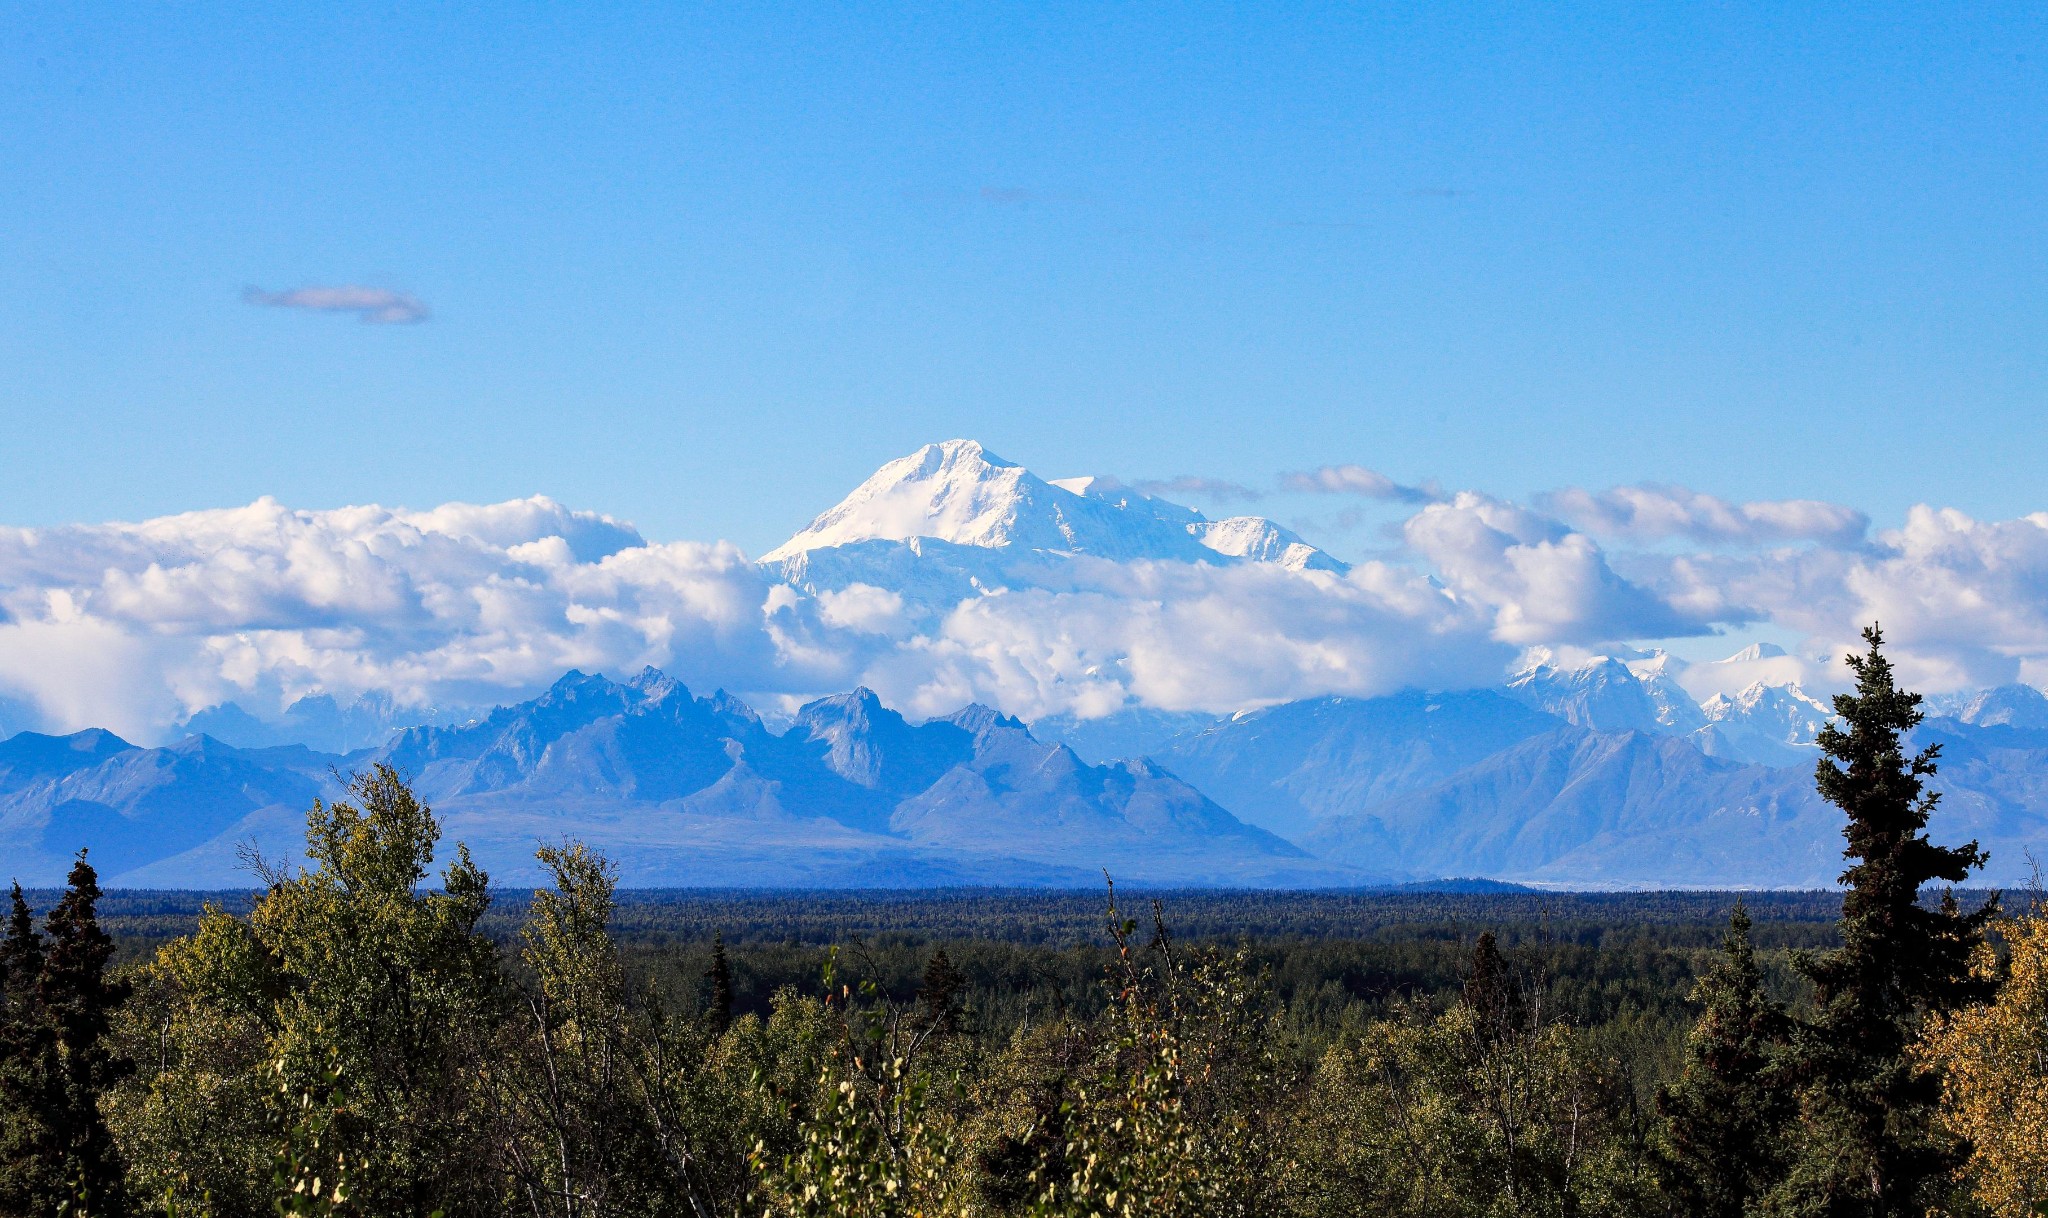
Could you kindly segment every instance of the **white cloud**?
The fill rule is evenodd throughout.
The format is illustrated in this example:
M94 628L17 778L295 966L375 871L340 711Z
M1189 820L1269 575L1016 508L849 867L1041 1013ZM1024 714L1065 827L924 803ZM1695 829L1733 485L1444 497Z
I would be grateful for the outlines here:
M1538 497L1539 507L1579 528L1602 537L1648 543L1677 538L1710 544L1752 544L1810 540L1840 546L1857 544L1870 524L1865 514L1837 504L1801 499L1736 503L1682 487L1649 483L1615 488L1597 494L1574 487Z
M1411 517L1404 527L1406 542L1455 590L1494 611L1494 635L1504 642L1522 645L1595 642L1608 639L1659 638L1706 632L1712 619L1692 615L1651 590L1616 573L1592 539L1532 510L1471 492L1461 492L1448 501L1430 505Z
M1270 564L1113 563L1087 559L1074 565L1072 586L1015 590L960 602L934 632L875 660L863 679L895 703L928 715L979 699L1028 718L1060 711L1088 718L1131 705L1214 712L1328 693L1373 696L1412 685L1461 686L1494 680L1514 651L1490 638L1487 615L1418 573L1384 564L1364 564L1345 575L1292 571Z
M415 324L427 320L431 313L424 303L410 294L366 286L349 284L334 286L309 286L275 293L251 286L243 291L244 302L254 305L316 311L355 313L362 322L369 324Z
M1870 539L1775 549L1611 550L1552 514L1470 492L1421 507L1404 524L1405 561L1364 562L1345 575L1258 563L1139 561L970 553L983 564L947 575L889 560L814 595L781 583L728 543L648 543L624 522L541 499L407 511L372 506L297 512L273 501L134 523L0 530L0 701L31 704L47 729L106 726L143 740L159 737L185 713L228 699L265 714L304 694L388 691L402 704L465 708L525 696L571 667L620 673L653 663L701 690L719 686L773 701L868 684L908 711L937 714L978 699L1021 715L1100 715L1129 705L1219 711L1309 696L1491 684L1524 646L1591 648L1765 622L1807 655L1839 655L1871 619L1884 622L1906 681L1932 692L2048 674L2048 513L1995 523L1925 507Z
M246 700L258 712L317 689L344 697L380 688L409 704L470 705L520 694L569 667L627 669L650 663L690 672L696 680L737 685L809 684L819 676L781 654L768 625L770 584L738 548L719 543L646 544L622 523L539 499L408 512L372 507L296 513L267 498L245 508L187 514L134 524L0 530L0 691L34 702L49 727L113 726L148 737L185 712L226 699Z
M2048 512L2006 521L1980 522L1957 510L1913 507L1901 529L1879 531L1868 544L1851 549L1817 548L1756 554L1695 556L1668 562L1654 579L1676 599L1748 605L1748 613L1808 636L1810 649L1834 656L1861 646L1857 631L1874 620L1883 624L1903 681L1931 693L2010 682L2037 672L2048 653Z

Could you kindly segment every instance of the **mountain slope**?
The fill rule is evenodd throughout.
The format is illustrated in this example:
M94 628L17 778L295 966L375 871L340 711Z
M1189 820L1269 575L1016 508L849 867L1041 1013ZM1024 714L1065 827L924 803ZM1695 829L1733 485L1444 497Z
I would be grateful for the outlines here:
M1690 736L1705 754L1754 764L1811 769L1820 755L1815 741L1821 728L1833 717L1832 709L1806 694L1798 685L1768 686L1757 682L1732 697L1718 693L1701 707L1709 721Z
M1467 766L1559 725L1558 719L1495 692L1482 690L1432 694L1414 690L1378 699L1327 698L1291 703L1232 717L1196 734L1182 737L1160 754L1161 761L1246 821L1296 841L1319 818L1368 807L1400 793L1436 784Z
M61 738L22 733L0 745L0 854L11 868L8 877L45 882L60 876L77 850L85 846L102 876L112 881L155 860L193 848L227 832L250 815L287 808L300 820L322 787L322 770L335 759L296 747L241 751L201 735L166 748L142 749L96 729Z
M1840 871L1839 818L1813 794L1810 777L1706 757L1682 739L1639 732L1606 733L1563 727L1498 753L1428 790L1400 795L1371 808L1324 820L1304 841L1309 848L1334 859L1397 859L1412 875L1473 874L1514 881L1586 887L1825 885Z

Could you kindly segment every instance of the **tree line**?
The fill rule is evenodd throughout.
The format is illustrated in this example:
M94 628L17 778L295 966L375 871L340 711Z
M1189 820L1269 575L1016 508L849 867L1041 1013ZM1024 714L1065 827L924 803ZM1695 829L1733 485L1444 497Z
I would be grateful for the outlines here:
M85 858L40 928L18 887L0 953L0 1214L11 1215L718 1215L1134 1215L1748 1216L2030 1215L2048 1212L2048 912L1924 899L1982 866L1981 851L1928 840L1937 750L1906 751L1920 699L1898 688L1875 628L1821 745L1817 784L1848 818L1837 945L1785 954L1798 995L1775 983L1742 907L1692 988L1693 1021L1668 1066L1619 1050L1637 1004L1588 1020L1585 993L1551 984L1490 933L1472 943L1452 995L1396 994L1366 1014L1310 1028L1253 946L1183 942L1158 905L1135 911L1110 888L1096 1002L1056 1002L992 1026L947 950L932 951L907 993L878 982L853 951L827 956L818 986L779 988L763 1011L743 1009L733 954L715 937L692 1003L641 982L612 934L617 896L612 864L575 842L538 852L552 882L527 904L511 952L484 933L491 886L460 844L429 886L441 829L399 774L380 766L309 812L305 867L267 870L263 895L245 915L216 906L138 967L117 969Z

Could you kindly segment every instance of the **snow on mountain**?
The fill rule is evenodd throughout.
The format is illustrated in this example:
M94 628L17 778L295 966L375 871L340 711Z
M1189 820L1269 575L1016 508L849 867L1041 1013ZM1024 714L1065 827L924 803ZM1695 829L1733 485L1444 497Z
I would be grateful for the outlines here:
M1047 481L967 439L927 445L886 465L811 524L760 560L806 588L844 586L846 572L818 560L819 551L860 546L844 556L864 568L877 564L916 565L899 550L870 543L903 543L915 559L935 558L958 571L945 585L982 583L1003 569L946 549L913 544L934 541L955 547L1089 556L1114 560L1214 561L1232 559L1278 563L1297 569L1343 570L1345 566L1274 523L1251 515L1212 522L1196 510L1137 492L1111 479L1099 477Z
M1541 663L1513 676L1506 687L1509 695L1572 724L1600 731L1635 731L1684 734L1706 724L1699 706L1664 670L1653 654L1631 661L1601 654L1572 667Z
M2048 697L2031 685L2011 684L1952 696L1939 710L1965 723L1978 726L2004 726L2032 730L2048 729Z
M1808 695L1797 684L1774 686L1757 682L1733 696L1717 694L1702 706L1709 722L1692 733L1691 738L1705 755L1770 766L1812 767L1819 754L1815 742L1819 730L1833 717L1833 709Z
M1193 527L1194 534L1203 546L1219 554L1256 561L1277 563L1290 569L1343 570L1343 565L1302 540L1290 531L1261 517L1241 516L1214 522L1202 522Z
M1835 673L1825 665L1818 665L1768 642L1755 642L1719 660L1677 667L1671 674L1695 699L1703 703L1718 695L1736 696L1751 685L1782 686L1824 683Z

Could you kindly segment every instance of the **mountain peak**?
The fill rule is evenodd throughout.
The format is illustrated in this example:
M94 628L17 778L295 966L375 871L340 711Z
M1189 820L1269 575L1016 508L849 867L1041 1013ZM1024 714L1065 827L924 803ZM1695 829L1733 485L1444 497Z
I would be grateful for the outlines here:
M1787 653L1781 646L1767 642L1756 642L1716 663L1727 664L1749 663L1769 659L1786 657Z
M2048 728L2048 700L2039 689L2023 684L2010 684L1978 692L1969 699L1957 716L1964 722L1981 726L2005 726L2030 729Z
M1267 561L1293 567L1341 571L1345 567L1273 522L1254 516L1213 523L1196 510L1145 494L1104 476L1048 481L967 439L926 445L885 465L803 530L761 558L763 563L788 565L815 551L870 542L897 542L913 546L923 537L965 547L1081 554L1114 560Z

